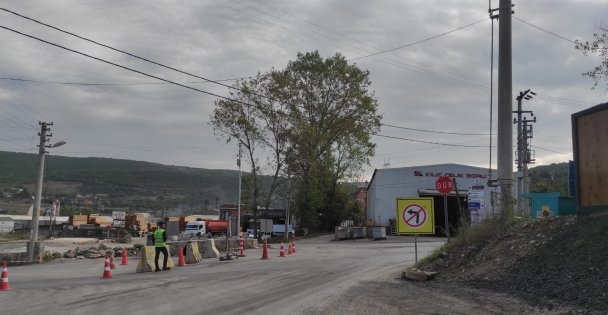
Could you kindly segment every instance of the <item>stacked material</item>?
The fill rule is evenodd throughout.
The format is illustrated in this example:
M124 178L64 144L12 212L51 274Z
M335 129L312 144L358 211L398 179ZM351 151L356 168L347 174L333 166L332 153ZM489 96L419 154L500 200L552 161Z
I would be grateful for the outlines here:
M106 228L104 227L109 227L112 225L112 221L105 217L103 217L98 214L91 214L89 218L89 224L94 224L101 227Z
M79 227L80 225L84 225L88 224L88 215L73 215L69 217L69 224L75 227Z
M125 220L125 227L129 229L133 227L138 231L141 236L147 232L148 232L148 218L145 216L141 214L137 214L135 215L126 215Z

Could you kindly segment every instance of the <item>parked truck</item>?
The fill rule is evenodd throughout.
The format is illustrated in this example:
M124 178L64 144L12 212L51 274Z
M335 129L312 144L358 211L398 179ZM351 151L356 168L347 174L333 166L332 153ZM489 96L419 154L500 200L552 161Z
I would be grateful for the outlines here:
M210 237L214 235L224 234L227 233L228 227L228 221L220 220L202 219L198 219L194 221L187 222L186 227L184 234L190 236L204 237L202 236Z
M284 235L285 233L285 225L283 224L274 224L272 227L272 235ZM292 234L293 230L293 228L291 224L289 224L287 228L287 232L288 234Z

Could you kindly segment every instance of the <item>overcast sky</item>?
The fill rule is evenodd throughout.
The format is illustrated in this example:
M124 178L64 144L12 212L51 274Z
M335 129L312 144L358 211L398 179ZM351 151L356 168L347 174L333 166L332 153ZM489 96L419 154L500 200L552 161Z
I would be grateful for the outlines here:
M371 72L372 87L379 102L379 110L384 116L383 123L410 128L461 133L486 134L490 132L490 64L491 30L487 1L399 1L289 0L212 1L192 0L188 1L0 1L1 7L131 53L211 79L220 80L245 77L274 68L281 69L300 52L319 51L325 58L340 53L350 60L426 39L476 22L480 22L440 37L390 52L353 60L358 66ZM169 84L146 84L160 81L69 52L0 28L0 150L36 153L38 120L53 122L53 141L65 140L68 144L51 150L54 155L81 157L94 156L148 161L165 164L217 169L237 169L234 158L238 147L215 136L208 124L215 97ZM570 114L607 101L603 86L592 91L593 81L580 75L600 62L596 56L583 56L568 40L591 40L602 24L608 24L608 6L605 1L578 0L570 1L543 0L539 1L514 1L513 38L513 96L529 87L539 95L524 104L524 109L533 110L537 118L533 142L538 165L572 160ZM375 168L451 163L488 167L490 150L486 147L451 147L373 136L377 145L376 154L363 177L368 178ZM217 94L228 96L227 88L171 71L78 39L0 10L0 25L116 63ZM475 146L489 146L489 136L451 135L383 127L380 134L416 140ZM564 37L560 38L526 24L522 20ZM108 85L60 84L56 83L103 83ZM495 22L495 47L497 52L498 26ZM492 165L496 168L496 151L494 147ZM7 78L37 81L14 81Z

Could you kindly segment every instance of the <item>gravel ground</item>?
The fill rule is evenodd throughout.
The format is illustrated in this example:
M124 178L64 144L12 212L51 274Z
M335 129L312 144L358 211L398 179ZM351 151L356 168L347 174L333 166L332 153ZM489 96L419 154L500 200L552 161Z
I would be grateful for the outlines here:
M303 314L327 314L331 315L344 314L383 314L387 315L398 314L550 314L568 314L585 313L569 308L549 308L530 305L526 302L503 293L499 293L487 290L480 290L454 283L438 282L415 283L399 279L385 281L367 281L349 289L341 295L333 297L325 304L305 310Z
M531 223L517 225L508 230L497 234L483 243L465 247L448 253L443 257L424 267L425 270L440 271L438 281L475 288L481 290L502 293L524 300L527 304L543 309L554 309L569 307L581 313L593 313L604 314L608 313L608 242L605 232L608 227L608 216L582 217L570 216L560 218L535 221Z

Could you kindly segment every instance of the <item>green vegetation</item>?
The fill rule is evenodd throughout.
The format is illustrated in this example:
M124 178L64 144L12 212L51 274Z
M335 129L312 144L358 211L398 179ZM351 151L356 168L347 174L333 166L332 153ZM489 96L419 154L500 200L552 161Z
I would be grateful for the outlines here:
M102 204L106 207L117 207L157 209L162 208L162 194L166 190L166 202L169 207L179 206L201 208L205 203L213 207L217 202L234 202L238 195L238 172L229 170L213 170L164 165L146 162L103 158L77 158L57 156L48 156L45 178L45 195L55 197L93 194L107 194L108 198L101 200L95 200L95 204L86 206L90 208ZM0 152L0 190L18 187L25 187L32 192L36 176L37 155L24 153Z
M0 242L14 241L17 240L25 240L29 239L29 233L25 231L21 231L17 232L14 232L0 233Z
M530 191L534 193L554 192L558 192L563 196L569 196L568 187L568 162L562 163L538 166L530 169L531 183Z
M425 265L434 261L440 258L445 253L454 247L452 247L451 243L445 243L445 244L438 248L434 250L418 262L419 265Z
M577 249L580 248L584 247L586 244L586 243L585 239L576 239L573 244L573 248Z
M52 253L53 252L47 251L45 251L43 255L41 257L41 263L47 263L51 262L55 260L55 258Z
M249 192L245 194L254 211L254 221L257 216L257 205L268 206L273 199L283 181L280 177L294 178L294 212L301 226L311 232L330 231L344 219L360 220L361 210L348 201L354 199L341 183L355 178L374 154L375 146L370 136L379 130L381 115L377 114L378 103L370 87L369 72L360 69L354 64L350 64L340 53L325 59L316 51L309 53L299 53L295 61L290 61L284 70L273 70L250 79L238 81L231 95L232 100L218 100L210 122L216 132L228 141L237 141L244 151L250 172L246 182ZM259 178L264 172L272 178L267 190L263 189Z
M505 220L501 218L490 218L483 221L482 223L473 225L464 224L459 228L456 236L439 248L435 250L421 261L420 262L420 266L434 261L442 256L444 253L452 251L468 246L482 243L491 238L501 231L507 230L513 223L513 221Z
M602 80L608 82L608 29L605 27L601 27L603 34L593 34L593 42L583 42L576 39L575 49L582 51L585 56L590 54L599 56L601 60L600 64L596 66L591 70L581 74L590 78L594 81L594 87L598 86ZM608 85L606 85L605 89L608 89Z

